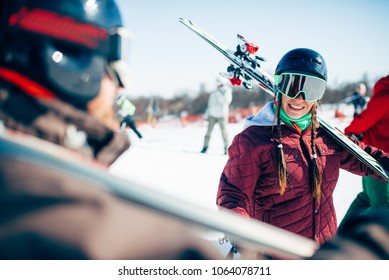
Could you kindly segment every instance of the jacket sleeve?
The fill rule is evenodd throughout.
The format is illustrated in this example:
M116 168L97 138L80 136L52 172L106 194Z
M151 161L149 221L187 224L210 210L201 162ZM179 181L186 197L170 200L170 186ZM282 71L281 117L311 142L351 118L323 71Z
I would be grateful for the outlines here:
M383 179L372 170L360 161L346 150L344 150L343 154L342 152L341 168L358 175L365 176L371 176L377 179L382 181ZM389 154L379 149L369 145L364 144L364 143L353 138L351 138L352 141L378 161L382 166L385 170L389 170Z
M228 87L225 92L225 96L226 102L228 105L232 102L232 89Z
M389 108L389 104L388 99L383 96L377 98L373 97L369 102L366 109L358 116L353 119L349 126L345 128L345 134L354 134L358 135L363 133L373 126L388 112Z
M229 149L229 155L230 157L225 166L220 179L217 197L217 205L231 210L246 217L250 217L250 212L251 198L256 186L256 183L260 175L259 167L259 158L255 152L250 141L246 137L239 134L234 139Z

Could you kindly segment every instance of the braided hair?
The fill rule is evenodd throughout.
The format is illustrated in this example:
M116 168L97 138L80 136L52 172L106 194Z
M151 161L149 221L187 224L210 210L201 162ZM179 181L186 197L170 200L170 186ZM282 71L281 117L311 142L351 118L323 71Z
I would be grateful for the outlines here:
M281 140L282 136L281 131L281 125L280 110L282 106L282 94L278 94L277 97L277 103L276 118L277 124L276 128L277 150L276 156L277 168L278 182L279 192L282 196L283 195L285 191L287 182L287 173L285 156L282 148L282 144Z
M320 173L320 171L317 164L317 155L315 142L316 134L316 130L319 126L319 124L317 118L317 110L318 106L317 102L315 102L311 109L311 146L312 156L311 154L312 161L310 173L311 173L311 189L310 189L313 196L317 202L320 202L321 190L322 177Z

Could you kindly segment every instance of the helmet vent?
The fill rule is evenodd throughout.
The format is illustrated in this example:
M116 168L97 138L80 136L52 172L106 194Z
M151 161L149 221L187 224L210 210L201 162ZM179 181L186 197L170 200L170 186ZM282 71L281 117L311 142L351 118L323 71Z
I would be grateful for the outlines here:
M314 58L312 58L311 61L320 65L322 64L321 61L318 60Z

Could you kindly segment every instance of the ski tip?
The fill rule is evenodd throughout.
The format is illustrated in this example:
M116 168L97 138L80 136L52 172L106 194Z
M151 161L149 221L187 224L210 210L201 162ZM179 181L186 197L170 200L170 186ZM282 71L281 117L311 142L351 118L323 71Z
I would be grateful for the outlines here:
M247 42L246 38L242 35L238 34L237 33L237 38L245 42Z
M185 18L181 18L180 16L179 21L180 22L186 25L196 25L190 20Z

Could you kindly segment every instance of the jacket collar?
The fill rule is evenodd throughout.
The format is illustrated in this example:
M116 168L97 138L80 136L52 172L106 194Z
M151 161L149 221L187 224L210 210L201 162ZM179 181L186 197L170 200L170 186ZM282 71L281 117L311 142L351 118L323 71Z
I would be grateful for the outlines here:
M277 121L275 117L275 114L273 110L273 106L274 102L272 101L268 103L258 111L255 115L247 117L244 121L244 129L251 126L272 126L277 125ZM285 124L282 121L281 124Z

